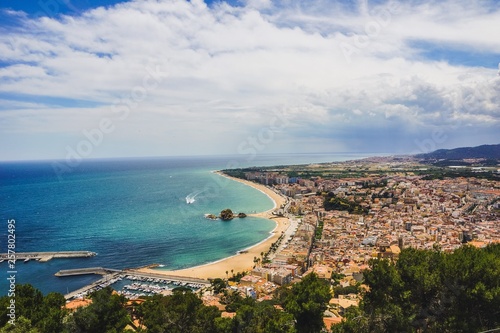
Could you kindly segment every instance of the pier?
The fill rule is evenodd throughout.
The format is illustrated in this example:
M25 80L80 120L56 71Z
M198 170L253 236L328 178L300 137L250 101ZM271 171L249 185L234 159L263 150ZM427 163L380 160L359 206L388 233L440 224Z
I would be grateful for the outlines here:
M42 262L46 262L54 258L85 258L92 257L98 255L94 252L88 251L60 251L56 252L19 252L14 254L4 253L0 253L0 260L13 260L15 257L15 260L25 260L23 261L36 260ZM14 256L14 258L11 257Z
M121 273L114 273L105 275L100 279L88 285L64 295L65 299L68 300L79 297L87 296L94 291L95 291L110 285L119 277Z
M91 267L89 268L69 269L65 270L61 270L55 274L55 276L60 277L70 276L87 275L95 274L104 276L109 274L120 273L122 272L122 270L112 269L100 267Z

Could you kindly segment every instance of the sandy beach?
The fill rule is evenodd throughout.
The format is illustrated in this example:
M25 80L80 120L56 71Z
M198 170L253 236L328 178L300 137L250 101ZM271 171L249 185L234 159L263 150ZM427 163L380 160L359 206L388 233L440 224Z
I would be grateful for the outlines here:
M255 214L251 214L251 216L270 219L276 222L276 226L269 238L257 244L250 248L245 249L245 252L208 264L180 270L169 270L143 268L138 270L144 272L185 277L192 277L205 279L212 278L225 278L227 270L231 277L231 269L235 273L251 270L254 265L254 257L260 258L262 252L266 253L269 249L272 243L276 242L282 232L288 228L289 222L287 218L279 217L275 217L272 213L275 209L285 203L285 198L263 185L240 179L226 176L218 172L215 172L223 177L227 177L252 187L262 192L270 197L274 202L275 208L268 211Z

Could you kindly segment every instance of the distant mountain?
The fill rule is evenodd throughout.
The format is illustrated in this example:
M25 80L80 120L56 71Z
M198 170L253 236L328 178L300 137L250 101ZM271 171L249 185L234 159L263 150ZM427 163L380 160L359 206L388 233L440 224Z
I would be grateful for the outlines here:
M437 159L456 160L476 158L491 159L500 159L500 143L495 145L483 145L475 147L466 147L451 149L442 149L434 151L430 153L422 154L415 155L415 157L427 160L432 159Z

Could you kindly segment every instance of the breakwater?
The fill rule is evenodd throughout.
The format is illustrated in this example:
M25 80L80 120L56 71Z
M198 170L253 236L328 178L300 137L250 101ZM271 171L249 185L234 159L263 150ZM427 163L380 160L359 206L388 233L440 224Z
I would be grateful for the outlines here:
M0 253L0 261L11 260L22 260L27 261L32 260L36 260L41 262L45 262L55 258L81 258L92 257L98 255L94 252L88 251L60 251L56 252L27 252L5 253Z
M61 277L68 276L74 276L83 275L96 274L105 276L105 275L109 274L118 273L122 272L122 270L112 269L100 267L91 267L89 268L69 269L65 270L61 270L56 273L55 276Z

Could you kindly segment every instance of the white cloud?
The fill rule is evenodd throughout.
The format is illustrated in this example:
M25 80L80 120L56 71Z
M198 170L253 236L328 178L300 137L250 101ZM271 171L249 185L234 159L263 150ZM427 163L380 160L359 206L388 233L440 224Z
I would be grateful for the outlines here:
M414 135L461 118L461 126L483 126L495 142L500 117L499 78L492 66L457 64L433 60L423 55L414 42L424 42L458 51L500 54L500 47L493 31L500 30L500 10L488 3L440 2L385 3L375 7L361 1L357 7L350 8L340 2L317 0L305 3L298 1L272 2L268 0L248 0L243 7L233 7L225 3L208 6L200 0L187 2L183 0L161 1L129 1L109 8L98 8L76 16L31 20L17 13L11 13L24 21L24 27L10 30L0 36L0 61L7 65L0 67L0 95L5 99L19 100L21 96L83 101L99 105L91 108L65 102L55 108L53 102L38 102L32 109L3 106L0 116L3 135L23 135L36 140L42 123L44 133L52 133L59 141L61 133L73 133L65 137L69 146L80 139L82 130L99 122L102 117L119 118L112 110L118 99L131 99L133 94L141 94L140 102L132 108L126 120L116 120L117 130L110 135L111 148L101 147L103 155L113 155L121 142L130 142L140 133L129 155L139 154L141 145L159 143L158 154L236 152L238 142L266 127L274 110L287 110L288 126L265 149L295 151L299 145L295 137L301 137L300 147L306 151L309 143L314 151L337 149L377 150L394 138L381 139L379 144L362 139L383 132L389 135ZM49 136L44 136L42 149L51 157L58 155ZM156 71L162 74L145 89L144 82ZM412 150L412 137L401 138L407 144L397 149ZM358 139L339 134L350 130L357 133ZM34 148L19 146L28 158ZM451 140L445 144L451 146L464 142ZM346 57L346 45L351 52Z

